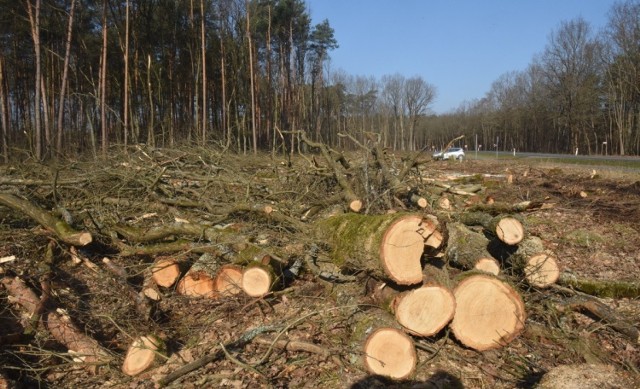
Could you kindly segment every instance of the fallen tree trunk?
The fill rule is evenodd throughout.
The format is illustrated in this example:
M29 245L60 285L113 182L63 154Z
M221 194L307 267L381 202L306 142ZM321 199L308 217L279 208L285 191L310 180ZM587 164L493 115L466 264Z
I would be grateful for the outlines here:
M44 323L45 327L50 333L54 339L66 347L72 356L74 361L84 363L86 367L94 372L98 366L110 363L112 358L108 351L99 345L97 341L90 337L83 331L76 326L67 315L60 310L60 312L52 311L41 314L41 319ZM34 315L40 304L39 300L35 293L20 279L16 277L12 279L5 277L0 281L12 298L13 302L17 303L31 315Z
M569 287L590 295L602 298L636 298L640 297L640 282L623 281L615 280L599 280L583 278L567 272L563 272L558 280L558 284Z
M353 214L346 214L334 216L316 223L319 238L327 240L333 247L332 256L335 264L342 268L369 271L375 278L388 279L400 285L412 285L422 282L422 269L420 261L425 245L425 240L436 230L433 222L418 215L401 213L374 216Z
M93 238L89 232L81 231L77 231L70 226L63 220L59 219L36 205L28 201L6 193L0 193L0 204L4 205L8 207L23 213L54 234L64 242L74 246L85 246L92 242Z
M511 286L492 276L475 274L461 280L453 291L456 302L456 311L450 327L456 338L466 346L481 351L503 347L512 341L523 330L526 317L524 304L521 297Z

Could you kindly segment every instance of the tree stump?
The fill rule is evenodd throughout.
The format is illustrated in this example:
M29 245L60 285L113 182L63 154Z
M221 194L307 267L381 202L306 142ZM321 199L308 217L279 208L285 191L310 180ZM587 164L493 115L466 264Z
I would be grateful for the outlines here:
M457 339L466 346L481 351L502 347L512 341L523 330L526 317L524 304L520 296L512 287L496 278L489 275L471 275L461 281L454 290L454 295L456 302L456 309L450 328Z
M130 376L134 376L139 374L153 366L166 357L166 348L164 342L156 336L151 335L149 336L143 336L136 338L129 348L123 362L122 372Z
M331 217L317 223L319 237L327 240L333 247L332 256L335 264L340 267L350 269L365 270L369 272L375 277L382 279L388 279L400 285L411 285L420 283L422 279L422 272L420 260L425 247L425 240L436 230L433 222L419 215L400 213L371 216L350 213Z
M417 289L400 294L394 299L393 306L395 316L398 322L409 332L414 335L428 337L436 334L450 322L454 315L456 304L453 294L445 287L437 285L432 285L428 286L423 286Z

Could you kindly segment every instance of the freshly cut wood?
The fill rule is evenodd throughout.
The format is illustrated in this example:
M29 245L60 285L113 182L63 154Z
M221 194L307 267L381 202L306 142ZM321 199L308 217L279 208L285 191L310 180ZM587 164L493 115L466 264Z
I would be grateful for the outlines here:
M415 335L422 336L431 336L436 334L450 322L454 315L456 304L453 294L445 287L438 285L428 285L401 294L396 297L393 304L395 316L398 322L409 332Z
M216 257L208 253L205 253L196 261L185 275L179 282L176 289L180 294L188 296L215 298L217 295L214 284L215 275L219 266L219 263Z
M124 359L122 367L122 372L130 376L134 376L139 374L153 366L166 357L166 348L164 342L156 336L151 335L138 337L130 346Z
M500 264L496 259L492 258L481 258L476 261L476 263L473 269L497 276L500 272Z
M58 218L36 205L28 201L7 193L0 193L0 204L4 205L25 214L37 222L45 228L58 236L64 242L74 246L85 246L92 242L93 238L89 232L75 230L67 223L63 220Z
M490 275L471 275L461 281L454 290L454 295L456 302L456 310L450 328L457 339L466 346L481 351L502 347L509 343L520 334L524 327L526 316L524 304L519 294L509 285Z
M112 359L109 353L94 339L86 335L85 331L80 330L63 310L45 312L40 316L46 327L54 339L69 349L69 353L74 355L74 361L85 363L92 371L99 365L105 364L109 363ZM29 286L21 279L17 277L14 278L4 277L0 281L7 291L11 301L19 305L32 317L40 305L40 300Z
M489 241L483 234L472 230L462 223L456 222L451 222L447 224L448 236L448 241L445 256L449 263L460 268L468 270L477 268L479 261L481 266L486 266L488 261L494 260L494 264L498 264L488 251Z
M277 289L282 278L282 272L284 267L282 263L269 255L265 255L262 259L257 260L249 264L243 271L241 283L242 289L248 296L255 297L260 297L265 295L273 290Z
M555 257L544 253L541 253L528 258L527 265L524 270L525 272L525 277L530 285L543 288L553 284L557 281L560 275L560 270Z
M435 230L434 222L419 215L403 213L376 215L342 214L331 217L316 223L319 238L327 240L333 247L332 257L335 264L342 268L369 271L374 277L391 280L400 285L411 285L420 283L422 279L422 270L420 260L425 248L425 241Z
M242 287L243 271L242 267L237 265L224 265L219 270L214 281L214 288L220 295L224 296L237 295L243 291Z
M151 268L152 277L154 281L158 286L165 287L170 287L174 285L174 284L180 276L180 268L177 261L172 257L163 257L156 260Z
M460 222L466 225L480 225L505 244L510 245L516 245L524 239L525 235L525 230L523 225L519 218L512 215L503 215L493 216L489 214L481 212L467 212L460 215Z
M543 243L540 238L533 236L529 236L519 245L517 251L507 259L513 268L524 274L525 278L530 285L542 288L547 287L555 283L560 276L560 270L556 259L550 252L546 251Z
M417 362L417 357L413 340L407 335L399 329L383 327L377 329L369 335L364 345L365 365L370 373L384 376L400 380L410 377L414 373Z

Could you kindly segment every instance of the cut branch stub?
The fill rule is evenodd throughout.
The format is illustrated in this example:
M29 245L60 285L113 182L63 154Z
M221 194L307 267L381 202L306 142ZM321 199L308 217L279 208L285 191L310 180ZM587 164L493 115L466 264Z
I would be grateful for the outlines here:
M150 368L165 356L165 352L166 348L164 342L156 336L151 335L149 336L141 336L134 341L129 348L125 357L122 367L122 372L130 376L134 376Z
M498 261L491 257L486 258L481 258L477 260L474 269L490 274L497 276L500 272L500 265Z
M424 286L397 296L393 304L395 316L399 323L411 333L420 336L431 336L436 334L450 322L454 315L456 304L453 294L446 287L435 285Z
M414 343L410 337L400 330L393 328L389 328L384 327L376 330L368 337L364 345L365 365L370 373L386 376L395 379L404 379L412 375L415 370L417 359Z
M486 265L486 260L492 260L493 258L487 249L490 241L481 233L472 230L463 224L455 222L451 222L447 224L448 236L448 242L445 254L447 259L451 264L464 269L469 270L477 268L479 262L484 261L480 266Z
M456 302L456 311L450 327L456 338L466 346L481 351L502 347L512 341L523 330L526 317L524 304L520 296L512 287L496 278L488 275L472 275L462 280L454 290L454 295Z

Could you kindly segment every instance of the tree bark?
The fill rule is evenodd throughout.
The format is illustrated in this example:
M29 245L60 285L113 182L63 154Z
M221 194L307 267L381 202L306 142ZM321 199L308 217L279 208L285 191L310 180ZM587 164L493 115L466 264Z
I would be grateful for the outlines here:
M76 231L64 221L59 219L35 205L27 201L6 193L0 193L0 203L15 210L22 212L56 235L63 241L74 246L85 246L92 242L92 235L88 232Z
M60 90L56 134L56 149L58 153L62 153L62 144L63 124L65 100L66 89L68 82L68 76L71 45L73 26L73 21L75 10L75 0L71 0L67 30L67 35L65 45L65 52L63 68L63 72Z
M523 274L528 283L533 286L543 288L553 284L557 281L560 275L560 270L556 258L545 250L542 240L534 236L530 236L520 243L516 252L508 258L508 261L515 270Z
M214 284L215 275L220 265L219 259L210 254L205 253L194 263L178 284L176 289L179 293L187 296L215 298L217 295Z
M489 232L507 245L516 245L524 239L525 233L524 227L521 221L517 217L510 215L500 215L493 217L489 214L478 212L468 212L460 215L460 219L459 221L467 225L481 225Z
M454 296L457 304L455 314L450 326L453 333L458 340L466 346L481 351L502 347L511 342L523 330L526 317L524 304L519 294L509 285L490 275L476 275L465 277L454 289Z
M463 224L458 222L451 222L447 224L448 236L448 241L445 256L448 261L453 265L466 270L476 269L479 264L483 264L487 261L495 263L495 259L488 251L489 240L481 233L476 232L470 229Z
M381 279L388 279L400 285L410 285L422 283L422 269L420 261L425 245L425 241L435 230L435 224L430 220L418 215L402 213L372 216L349 213L331 217L316 223L319 238L327 240L333 247L333 260L336 265L343 268L368 271L375 277Z

